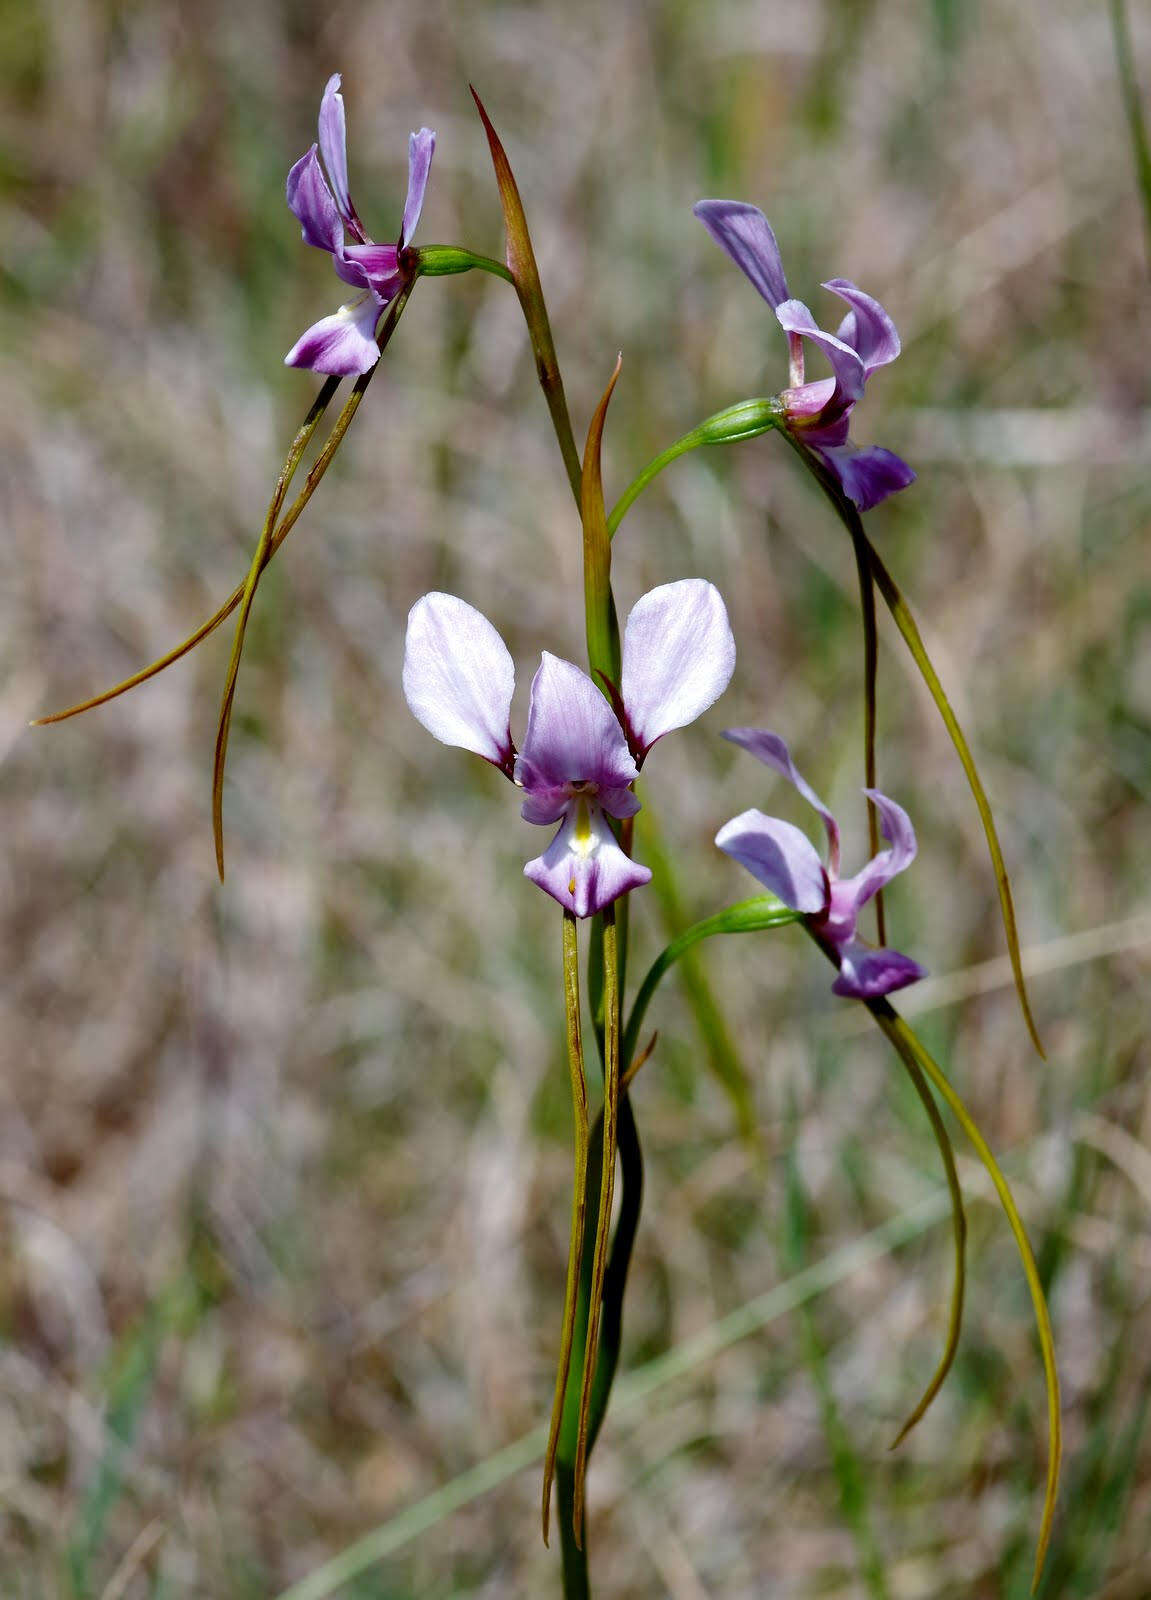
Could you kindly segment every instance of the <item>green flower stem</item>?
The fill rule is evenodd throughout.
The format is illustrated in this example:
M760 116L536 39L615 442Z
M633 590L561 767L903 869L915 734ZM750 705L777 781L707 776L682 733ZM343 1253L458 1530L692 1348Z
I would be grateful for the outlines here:
M779 424L781 410L776 400L764 398L747 400L715 414L676 441L651 461L631 483L613 508L607 521L609 534L613 537L632 505L666 467L683 455L702 446L735 442L760 436Z
M544 1543L548 1543L551 1489L572 1353L586 1215L588 1149L588 1103L581 1028L578 939L575 917L565 909L563 913L563 961L567 1046L574 1115L575 1153L572 1214L560 1353L545 1460L542 1491L542 1524ZM570 1523L570 1512L560 1520Z
M589 1571L585 1537L581 1533L577 1538L575 1516L576 1482L574 1466L562 1459L556 1465L556 1483L559 1512L564 1600L590 1600Z
M1047 1389L1049 1444L1047 1479L1032 1584L1033 1593L1040 1580L1050 1540L1059 1483L1062 1448L1059 1381L1050 1319L1040 1277L1025 1229L1009 1185L976 1122L954 1088L906 1022L885 999L866 1001L868 1009L903 1060L913 1059L939 1095L945 1101L975 1149L996 1190L1001 1205L1016 1242L1033 1306Z
M276 520L288 483L304 450L298 434L272 499L243 590L219 716L213 766L212 789L212 813L216 860L220 880L224 880L223 819L223 786L230 724L246 629L260 576L271 557ZM378 361L356 380L350 396L308 481L311 487L319 480L343 438L379 365ZM377 341L381 354L388 344L412 291L413 283L408 281L391 305Z
M456 247L434 245L421 247L414 251L417 276L433 277L457 274L477 269L498 277L509 283L516 283L513 275L506 265L492 258Z
M1126 0L1110 0L1110 17L1120 86L1135 166L1136 181L1140 196L1147 235L1148 265L1151 269L1151 146L1144 117L1129 28Z
M877 789L876 747L878 644L874 582L861 525L858 535L854 529L850 530L858 577L864 638L865 782L868 789ZM879 819L877 806L869 797L867 802L870 854L873 859L879 850ZM878 944L886 945L886 925L883 888L874 896Z

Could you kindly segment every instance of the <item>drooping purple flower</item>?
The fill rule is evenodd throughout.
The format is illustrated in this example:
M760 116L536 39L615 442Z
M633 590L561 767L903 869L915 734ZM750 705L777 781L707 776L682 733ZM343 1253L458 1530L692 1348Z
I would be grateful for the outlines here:
M716 844L744 866L788 907L804 914L817 936L835 957L840 970L832 989L839 995L862 999L875 999L918 980L926 974L919 964L894 949L872 947L856 935L857 920L862 907L915 857L917 846L912 823L902 808L877 790L864 790L879 810L883 832L891 848L880 852L852 878L840 878L840 833L834 817L796 769L784 740L767 730L737 728L723 734L785 777L820 815L827 834L829 851L826 868L807 837L790 823L752 809L728 821L716 836Z
M440 742L468 749L488 760L525 792L521 815L532 824L559 827L545 853L526 864L523 872L576 917L592 916L624 893L649 881L652 873L623 851L606 819L629 819L641 809L633 787L648 751L664 734L693 721L724 692L734 669L735 645L719 591L703 580L682 580L653 589L635 604L625 624L620 685L613 686L615 709L581 668L545 652L532 683L527 730L518 754L509 731L515 667L501 636L482 614L456 596L435 592L421 597L409 614L403 673L404 694L414 715Z
M739 266L771 308L788 337L790 357L790 386L781 393L789 431L811 449L862 512L914 481L915 473L896 454L878 447L857 447L848 441L850 417L872 372L894 360L900 353L899 335L883 306L848 280L837 277L822 284L849 307L834 336L820 328L805 303L790 298L776 237L763 213L747 203L723 200L701 200L693 211L724 251ZM803 339L821 347L835 376L805 383Z
M374 333L380 314L404 285L399 253L410 241L420 215L435 144L435 133L426 128L410 135L408 192L398 242L394 245L377 244L368 236L351 199L348 186L345 115L340 74L332 74L325 89L319 115L319 157L316 143L289 171L286 188L288 205L300 223L304 241L331 254L338 277L360 292L336 312L308 328L285 358L286 364L338 376L356 376L370 369L379 357Z

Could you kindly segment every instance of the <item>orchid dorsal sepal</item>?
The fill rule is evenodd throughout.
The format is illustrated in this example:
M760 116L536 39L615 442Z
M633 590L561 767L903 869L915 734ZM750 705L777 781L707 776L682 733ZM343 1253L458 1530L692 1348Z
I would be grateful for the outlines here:
M697 718L724 691L734 668L734 643L722 598L706 580L690 579L653 589L634 606L625 626L618 715L592 679L573 663L545 651L533 680L526 734L517 752L509 727L515 677L511 654L489 620L459 597L434 592L419 599L409 615L403 675L404 694L415 717L441 742L467 749L493 764L523 790L522 816L532 824L559 827L547 851L524 867L525 875L577 917L594 916L632 889L651 881L650 870L632 860L615 835L610 820L626 821L641 809L633 789L639 770L628 736L644 754L662 735Z
M410 259L414 276L434 277L460 274L473 270L481 270L514 285L512 273L504 264L490 257L453 246L433 245L413 248L402 253L404 259Z

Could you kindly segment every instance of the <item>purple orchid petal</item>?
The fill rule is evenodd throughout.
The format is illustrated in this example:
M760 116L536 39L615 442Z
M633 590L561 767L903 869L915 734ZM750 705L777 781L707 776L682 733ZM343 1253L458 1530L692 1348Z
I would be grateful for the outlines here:
M788 299L788 288L775 235L763 212L750 204L726 200L700 200L692 209L717 243L741 269L773 310Z
M825 443L817 435L808 440L842 487L844 493L862 513L868 511L892 494L910 485L916 478L916 474L900 457L881 447L859 447L846 443Z
M349 195L346 147L346 127L344 101L340 92L341 74L335 72L328 80L322 99L319 117L319 144L331 183L332 191L341 216L359 232L358 220Z
M776 307L777 320L788 334L797 334L813 341L823 350L832 367L836 377L840 401L846 403L857 401L863 393L865 376L863 363L858 353L842 340L820 328L809 309L803 302L794 299L785 301Z
M409 180L400 236L401 246L408 244L413 236L420 217L434 151L436 135L433 131L425 127L410 135L409 146Z
M822 912L828 903L829 887L827 874L814 847L800 830L784 820L767 816L756 810L749 810L726 823L716 836L716 844L746 868L787 906L810 916Z
M568 810L578 796L573 796L571 784L546 786L535 786L522 802L521 813L524 820L537 825L549 825L558 821ZM621 820L636 815L643 807L632 789L611 786L597 789L594 799L597 806L609 815ZM517 781L521 781L517 767Z
M810 423L826 410L836 392L837 380L834 376L787 389L781 392L779 399L783 402L788 418L794 423L805 425ZM848 410L840 414L840 421L834 426L841 426L844 440L846 438ZM842 442L837 439L830 442Z
M583 784L607 791L626 789L639 775L623 732L609 704L587 675L573 664L545 652L532 684L528 725L522 748L516 763L516 779L530 795L546 796L569 785Z
M873 801L879 813L883 835L892 847L879 853L851 879L842 880L836 887L845 901L850 899L857 911L891 880L910 865L917 853L917 843L913 825L903 808L877 790L864 789L864 793Z
M398 250L396 246L369 243L345 247L335 259L335 267L339 276L347 282L372 289L384 304L395 296L402 282L398 269Z
M524 874L576 916L585 917L599 912L625 892L650 882L652 871L630 859L620 847L598 807L581 799L571 803L563 825L543 855L525 864Z
M304 333L284 359L286 364L336 376L357 376L369 370L379 358L379 351L374 336L381 309L380 301L369 292L361 298L342 307L335 313L318 321Z
M663 734L692 722L724 692L734 671L735 645L723 599L713 585L703 580L689 579L658 586L639 599L625 621L620 692L629 725L641 758Z
M918 963L897 950L886 948L873 949L858 941L851 941L840 950L840 973L831 988L836 995L864 1000L878 998L922 979L927 973Z
M823 821L828 836L830 869L833 877L838 871L840 852L840 837L837 822L828 808L799 772L793 761L786 742L772 731L743 727L724 730L723 737L744 749L785 778L818 813Z
M499 633L483 614L455 596L434 591L418 600L409 613L403 671L404 695L414 716L441 742L470 750L504 770L510 765L513 747L508 725L514 688L514 663Z
M846 302L851 308L838 329L838 338L857 351L863 363L866 377L875 369L896 359L900 353L901 345L898 333L892 320L881 304L849 280L836 278L825 282L823 286Z
M291 168L286 183L287 203L301 225L303 239L308 244L337 256L343 245L343 228L336 203L322 172L314 144Z

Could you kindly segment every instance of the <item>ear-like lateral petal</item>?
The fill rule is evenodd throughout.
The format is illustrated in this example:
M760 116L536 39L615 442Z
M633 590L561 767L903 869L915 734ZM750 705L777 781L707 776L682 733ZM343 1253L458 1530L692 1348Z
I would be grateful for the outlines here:
M741 269L774 311L788 297L788 288L775 235L763 212L748 203L726 200L700 200L693 208L694 215L702 222L717 243Z
M892 494L915 482L916 474L899 456L881 447L857 447L850 444L825 444L816 438L809 442L839 482L845 494L862 513L868 511Z
M868 789L863 792L873 801L880 815L882 831L892 848L880 852L853 878L841 881L837 889L844 898L850 897L857 911L893 878L909 866L917 854L917 843L913 825L904 809L877 790Z
M640 598L626 620L622 654L621 696L630 728L641 753L645 753L663 734L694 721L725 691L735 667L735 644L724 603L716 587L704 580L686 579L660 586Z
M382 307L370 291L359 299L342 307L335 313L318 321L304 333L285 358L285 364L336 376L357 376L369 370L380 357L375 338L375 329Z
M573 664L545 652L532 684L528 726L516 767L516 778L530 795L572 783L593 784L604 789L626 788L638 775L623 732L608 702L583 671Z
M512 747L509 725L514 685L514 664L503 640L489 620L462 599L440 592L429 593L415 603L408 618L402 688L413 715L441 742L470 750L504 770L511 761Z
M343 243L343 228L336 203L322 172L314 144L292 167L285 182L287 203L301 225L303 240L310 245L338 255Z
M435 147L436 134L426 127L410 134L409 145L409 180L400 238L401 246L409 243L418 225Z
M561 828L544 854L525 865L524 874L576 916L582 918L599 912L625 892L648 883L652 875L649 869L634 861L622 850L597 807L586 808L582 818L574 802Z
M833 992L841 996L865 1000L878 998L922 979L927 973L919 964L899 951L888 948L873 949L857 941L852 941L840 948L840 972L832 986Z
M344 101L340 92L341 74L335 72L328 80L322 99L319 117L319 144L331 183L335 201L344 219L350 222L356 218L349 194L346 148L346 130Z
M836 376L840 402L845 404L857 401L863 393L865 376L863 363L858 353L841 339L821 329L807 306L799 300L786 300L776 307L776 318L787 333L800 335L813 341L823 350Z
M744 727L724 730L723 737L744 749L785 778L820 815L828 836L831 871L834 875L838 870L840 851L840 837L836 820L824 803L799 772L792 759L786 742L778 735L768 730Z
M767 816L756 810L749 810L726 823L716 836L716 844L741 864L791 909L810 915L821 913L828 904L829 888L827 874L814 847L800 830L784 820Z
M838 278L826 281L823 286L846 302L850 308L838 331L838 338L856 350L861 358L867 376L875 369L896 359L900 353L901 345L898 333L892 320L880 303L848 280Z

